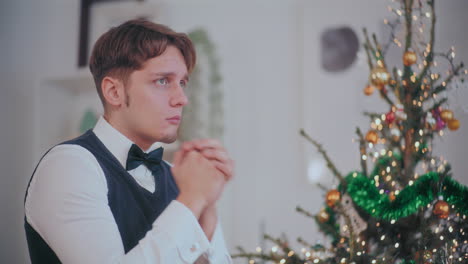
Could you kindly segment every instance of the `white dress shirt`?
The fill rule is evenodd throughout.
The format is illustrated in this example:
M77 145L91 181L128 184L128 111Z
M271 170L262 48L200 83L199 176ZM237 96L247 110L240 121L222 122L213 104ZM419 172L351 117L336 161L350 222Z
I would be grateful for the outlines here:
M155 221L153 227L135 247L125 254L123 245L118 228L108 203L108 192L106 179L104 173L95 157L86 149L77 145L57 145L40 162L29 186L25 204L25 213L27 221L52 249L63 263L150 263L154 264L179 263L233 263L225 244L219 220L210 243L193 213L185 206L176 200L172 201ZM125 168L128 151L133 143L101 117L93 130L97 137ZM140 166L129 172L140 185L151 192L156 190L155 182L150 170L144 166ZM160 147L156 142L149 150Z

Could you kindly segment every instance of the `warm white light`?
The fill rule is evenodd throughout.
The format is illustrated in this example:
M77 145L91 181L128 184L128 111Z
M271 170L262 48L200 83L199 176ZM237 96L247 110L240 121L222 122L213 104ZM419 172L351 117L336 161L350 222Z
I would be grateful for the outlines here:
M310 184L315 184L321 181L325 173L326 167L326 163L321 159L316 158L318 159L314 159L310 160L308 165L307 172L307 178Z

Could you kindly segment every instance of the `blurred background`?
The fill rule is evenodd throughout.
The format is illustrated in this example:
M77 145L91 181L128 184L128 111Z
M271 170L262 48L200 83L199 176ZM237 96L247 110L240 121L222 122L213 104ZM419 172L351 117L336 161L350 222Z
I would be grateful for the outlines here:
M79 67L79 50L88 47L80 56L86 58L97 36L112 26L131 18L143 17L168 25L177 31L191 33L196 40L199 57L198 92L192 95L194 104L187 114L197 119L191 125L199 130L185 130L186 135L206 135L222 139L236 163L236 177L227 188L219 207L226 240L232 253L239 244L250 251L263 244L262 233L266 232L276 236L284 232L293 240L299 235L312 242L324 239L314 223L295 212L296 204L315 213L322 207L324 192L316 183L332 188L339 184L325 168L320 155L298 133L302 127L314 138L321 142L342 174L359 168L358 144L354 142L356 125L366 132L369 127L368 119L362 115L363 111L385 111L386 105L377 94L365 96L362 91L368 82L369 70L361 44L363 26L383 39L387 35L383 20L391 15L387 8L390 0L346 0L233 1L197 0L95 1L89 5L89 12L82 12L82 6L87 0L17 0L0 2L1 71L0 76L0 166L2 173L0 177L0 263L29 263L23 224L24 210L24 194L30 177L42 153L54 144L77 135L102 112L86 63ZM462 124L457 132L448 132L437 140L435 151L452 163L454 178L468 186L468 89L462 85L450 99L449 105ZM436 50L446 50L452 46L456 48L457 60L468 62L468 37L466 33L468 1L463 0L436 1ZM350 44L340 48L333 36L345 38ZM88 22L86 35L80 35L80 24ZM355 37L358 42L356 49L347 50ZM199 131L206 126L211 127L206 131ZM235 263L247 263L245 259Z

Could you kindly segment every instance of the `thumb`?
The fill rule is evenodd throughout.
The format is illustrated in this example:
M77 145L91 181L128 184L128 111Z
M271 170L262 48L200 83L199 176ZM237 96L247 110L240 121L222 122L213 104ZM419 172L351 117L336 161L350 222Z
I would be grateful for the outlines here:
M174 167L176 167L180 165L182 161L184 152L185 151L179 150L175 152L173 162Z

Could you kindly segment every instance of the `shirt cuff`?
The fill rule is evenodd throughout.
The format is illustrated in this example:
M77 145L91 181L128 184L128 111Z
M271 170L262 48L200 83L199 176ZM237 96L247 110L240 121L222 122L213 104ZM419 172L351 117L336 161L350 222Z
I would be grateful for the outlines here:
M209 260L209 263L214 263L231 264L232 260L226 246L222 230L221 224L219 219L218 219L216 228L211 241L209 249L204 253L205 258Z
M173 200L164 211L156 220L153 225L154 229L167 234L167 236L175 243L179 255L182 260L188 263L194 263L199 256L210 249L210 243L207 238L198 221L191 211L184 205L176 200Z

